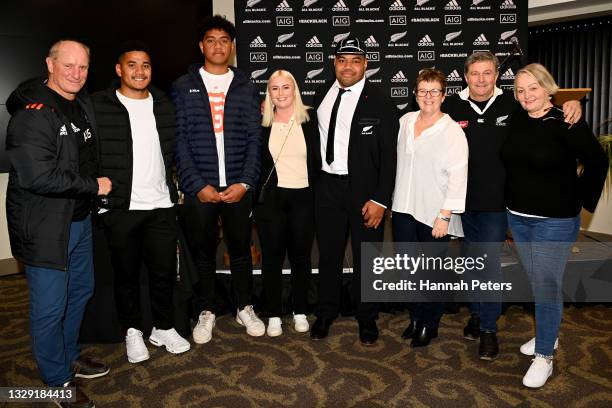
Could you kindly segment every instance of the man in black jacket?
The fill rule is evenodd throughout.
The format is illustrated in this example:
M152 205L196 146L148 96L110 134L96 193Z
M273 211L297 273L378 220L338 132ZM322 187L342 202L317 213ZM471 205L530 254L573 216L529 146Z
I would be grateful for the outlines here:
M94 286L90 209L94 195L107 195L111 190L111 181L106 177L98 177L95 127L89 97L81 90L87 78L89 63L89 49L77 41L61 40L52 46L46 59L48 78L31 80L19 86L11 95L6 105L12 117L8 126L6 146L11 165L6 206L11 248L14 257L24 263L30 294L30 321L33 350L43 381L50 386L74 387L73 377L95 378L107 374L109 370L105 365L80 357L77 341L86 304L93 292ZM76 387L76 402L61 402L62 406L92 407L94 403Z
M140 307L140 272L143 261L147 268L154 327L149 338L152 344L165 347L171 353L183 353L190 349L190 344L175 331L173 317L173 294L176 271L176 254L178 230L174 205L177 200L177 191L172 179L172 164L175 142L175 117L172 102L160 91L150 85L152 72L150 53L146 45L137 41L129 41L121 45L115 70L121 82L93 96L94 108L99 131L101 171L113 180L115 188L103 202L103 206L109 210L100 216L110 245L114 275L115 300L120 320L126 333L127 358L132 364L149 359L149 353L143 341L143 325Z
M378 314L378 304L361 302L361 242L382 242L385 210L390 203L395 181L396 161L396 142L399 125L393 103L377 88L365 80L366 56L359 39L352 37L344 40L338 45L334 63L336 80L317 91L314 104L317 111L318 127L317 140L320 144L320 153L317 158L321 172L315 187L315 207L316 235L320 254L319 263L319 300L315 313L317 318L311 330L311 338L316 340L325 338L332 323L339 313L343 261L348 234L350 231L353 256L353 270L352 297L356 304L355 314L359 324L360 341L365 345L373 345L379 336L376 321Z

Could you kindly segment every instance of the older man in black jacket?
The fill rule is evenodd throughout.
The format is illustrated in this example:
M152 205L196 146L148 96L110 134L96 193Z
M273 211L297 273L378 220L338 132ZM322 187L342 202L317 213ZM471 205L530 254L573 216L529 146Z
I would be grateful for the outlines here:
M94 290L91 223L90 214L93 196L109 194L112 186L108 177L98 177L95 127L89 97L81 90L86 81L89 65L89 49L81 43L63 39L52 46L46 59L48 74L47 80L35 79L20 85L11 95L6 105L12 117L8 126L6 146L11 165L6 206L11 248L14 257L24 263L30 294L30 324L34 355L43 380L49 386L74 387L73 376L92 378L107 374L110 370L104 365L79 357L78 336L85 307ZM61 401L62 406L92 407L94 403L76 387L76 401Z
M396 142L399 125L394 105L378 88L366 81L365 74L367 63L366 56L359 39L352 37L339 42L334 63L336 80L316 92L314 105L317 112L320 153L317 158L321 172L315 188L315 207L316 235L320 254L319 263L319 302L315 311L317 318L311 330L311 339L318 340L327 336L330 325L339 313L343 260L348 235L350 231L353 255L353 270L352 297L356 304L356 315L359 325L360 341L365 345L373 345L379 336L376 321L378 314L378 304L361 302L360 290L361 266L361 242L379 242L383 241L384 213L391 200L395 180L396 162Z
M129 41L121 45L115 70L121 81L109 89L94 95L94 108L99 130L101 171L112 179L116 189L102 202L109 211L101 215L109 243L114 273L115 299L120 320L126 333L126 346L128 362L135 363L147 360L150 355L143 341L143 325L140 307L140 272L143 261L147 268L154 327L149 338L152 344L165 347L171 353L177 354L190 350L190 344L175 331L173 317L173 292L176 273L176 254L178 230L174 205L177 200L177 191L172 179L172 164L175 142L175 119L173 104L162 92L151 86L152 66L148 47L140 41Z

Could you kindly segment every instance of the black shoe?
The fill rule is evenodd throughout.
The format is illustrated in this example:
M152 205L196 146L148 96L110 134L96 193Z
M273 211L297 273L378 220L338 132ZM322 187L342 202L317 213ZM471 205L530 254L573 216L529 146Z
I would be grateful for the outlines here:
M499 350L498 342L496 337L496 333L491 331L481 331L480 336L479 355L481 360L493 360L497 357Z
M376 342L379 336L379 332L377 326L376 321L372 319L373 320L358 321L359 327L359 338L361 342L364 346L373 346Z
M431 328L423 325L422 322L417 322L413 335L411 343L411 347L422 347L426 346L430 343L431 339L438 337L438 328Z
M310 332L310 336L312 340L320 340L326 338L328 334L330 327L333 322L333 319L325 317L317 317L314 323L311 328Z
M76 382L71 381L64 384L63 387L72 388L73 394L69 396L74 397L74 401L66 401L52 400L56 405L63 408L95 408L95 404L82 390Z
M467 324L464 329L464 337L465 339L474 341L478 339L480 335L480 317L476 314L472 314Z
M417 323L417 321L413 320L411 320L409 325L404 331L401 336L404 339L410 339L413 337Z
M101 377L109 373L110 369L108 366L103 363L93 360L88 357L79 356L71 365L71 367L75 377L77 377L89 379Z

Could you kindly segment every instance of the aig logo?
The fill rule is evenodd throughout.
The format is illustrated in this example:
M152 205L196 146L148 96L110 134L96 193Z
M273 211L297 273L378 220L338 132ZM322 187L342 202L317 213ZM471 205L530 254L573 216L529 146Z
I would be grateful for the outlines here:
M380 56L379 52L367 52L366 55L366 59L370 62L379 62L380 60Z
M460 15L445 15L444 17L445 25L461 25L462 23L462 16Z
M250 62L267 62L267 52L250 52Z
M500 23L510 23L515 24L517 21L516 14L500 14Z
M435 51L418 51L418 61L434 61L435 59Z
M333 16L333 26L350 26L350 17L348 16Z
M276 19L276 25L279 26L293 26L294 24L293 16L277 16Z
M391 87L391 97L408 97L409 93L408 87Z
M323 52L308 52L307 51L305 61L311 63L319 63L323 62L324 58L323 56Z
M407 25L407 19L406 15L390 15L389 18L389 25Z
M461 86L448 86L446 89L446 95L451 95L458 94L462 90Z

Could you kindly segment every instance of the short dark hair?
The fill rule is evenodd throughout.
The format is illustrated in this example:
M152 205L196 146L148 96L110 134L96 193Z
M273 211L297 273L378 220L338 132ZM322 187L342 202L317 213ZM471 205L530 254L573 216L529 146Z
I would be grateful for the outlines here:
M136 51L140 51L144 52L152 59L150 49L146 43L140 40L126 40L121 43L118 48L117 53L117 61L119 62L122 56L128 52Z
M443 72L437 69L433 68L426 68L421 70L420 70L415 80L414 85L414 91L416 92L418 85L422 82L432 82L436 81L440 83L444 95L447 85L446 77Z
M233 42L236 36L236 29L233 23L228 20L224 17L220 15L215 15L206 17L200 24L198 28L198 41L202 41L206 33L207 32L212 29L218 29L226 32L230 37Z

